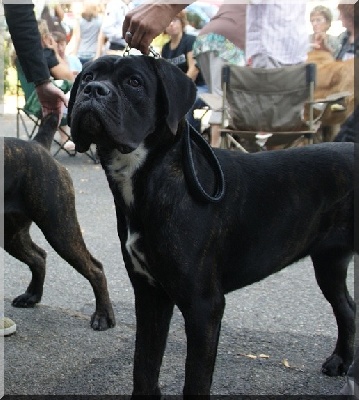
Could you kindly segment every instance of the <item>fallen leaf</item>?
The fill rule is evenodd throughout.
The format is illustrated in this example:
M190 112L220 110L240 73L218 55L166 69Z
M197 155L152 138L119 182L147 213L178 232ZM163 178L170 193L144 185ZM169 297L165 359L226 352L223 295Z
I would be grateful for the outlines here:
M245 354L239 353L238 355L253 359L255 359L258 357L252 354Z
M285 367L290 368L290 366L287 359L283 359L282 362Z

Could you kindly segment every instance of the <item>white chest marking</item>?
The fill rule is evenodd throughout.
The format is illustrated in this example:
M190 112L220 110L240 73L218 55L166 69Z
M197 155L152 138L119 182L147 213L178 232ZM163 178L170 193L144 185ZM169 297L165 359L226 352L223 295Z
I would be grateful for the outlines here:
M154 279L149 273L147 269L147 264L146 260L145 255L138 250L136 243L139 238L139 233L132 233L128 229L128 237L125 245L128 252L130 256L135 272L141 274L147 278L150 284L154 285Z
M132 152L128 154L122 154L117 150L113 150L111 162L108 166L109 171L113 179L119 184L122 195L126 205L129 206L133 203L134 198L133 191L133 184L132 179L133 175L138 168L142 165L145 160L147 155L147 152L142 143L137 149Z

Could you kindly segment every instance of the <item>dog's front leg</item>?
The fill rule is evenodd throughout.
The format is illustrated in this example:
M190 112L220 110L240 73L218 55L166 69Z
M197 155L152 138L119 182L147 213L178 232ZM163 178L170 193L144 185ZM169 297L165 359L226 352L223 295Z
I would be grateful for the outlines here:
M162 289L151 285L142 277L137 279L132 279L135 293L136 319L137 323L135 352L134 361L134 380L133 395L155 395L160 396L160 389L158 385L159 376L163 355L165 350L167 337L174 306L173 302Z
M180 307L185 320L185 325L187 340L187 352L185 378L185 384L183 392L184 396L191 395L210 395L210 390L214 368L221 325L225 304L225 300L223 295L218 294L217 296L193 299L190 305L184 309Z

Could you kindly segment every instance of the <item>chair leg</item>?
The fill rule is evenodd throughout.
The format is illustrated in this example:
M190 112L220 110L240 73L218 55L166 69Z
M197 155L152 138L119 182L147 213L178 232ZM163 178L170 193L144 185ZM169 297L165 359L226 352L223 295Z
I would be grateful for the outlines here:
M16 137L19 138L20 136L20 111L18 108L16 118Z
M22 109L23 108L18 108L17 111L16 126L16 130L17 138L20 138L20 122L28 138L28 139L32 139L37 130L40 125L41 119L38 118L27 113L26 110ZM24 116L26 116L33 124L33 125L30 132L29 128L26 124Z
M60 135L66 139L63 142L60 138L60 141L55 138L54 138L53 142L57 144L58 148L52 153L53 157L57 156L61 150L65 151L69 156L73 157L77 155L76 149L72 150L67 149L65 146L69 141L72 141L71 135L64 129L61 125L58 129ZM90 148L87 152L83 153L90 158L94 163L98 163L99 161L97 155L97 153L93 151L91 147Z
M53 140L54 143L58 145L58 148L52 153L53 157L57 156L61 150L65 151L69 156L75 156L76 154L76 150L70 150L65 147L66 143L70 142L71 141L71 137L62 126L58 126L58 131L60 135L60 141L55 138Z

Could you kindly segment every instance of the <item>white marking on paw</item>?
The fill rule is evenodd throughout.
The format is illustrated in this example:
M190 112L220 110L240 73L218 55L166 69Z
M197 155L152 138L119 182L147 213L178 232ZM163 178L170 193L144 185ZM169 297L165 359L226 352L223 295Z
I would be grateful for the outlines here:
M134 201L132 177L136 170L142 165L145 160L147 155L147 151L142 143L137 149L132 152L128 154L123 154L117 150L113 150L111 162L108 166L109 171L113 179L119 184L122 195L126 205L129 207Z
M135 272L140 274L146 277L150 284L154 285L154 280L147 270L147 264L146 260L145 255L138 250L136 243L140 236L139 233L131 233L128 229L128 237L125 246L130 256Z

